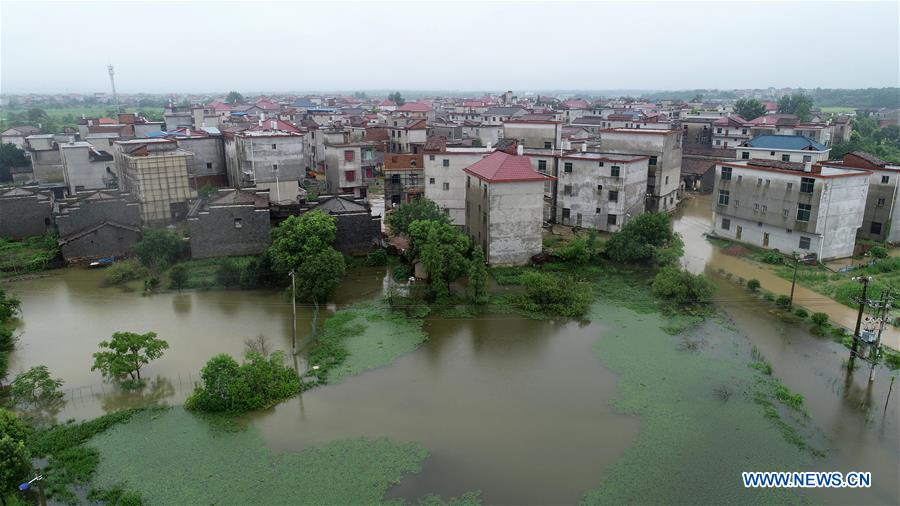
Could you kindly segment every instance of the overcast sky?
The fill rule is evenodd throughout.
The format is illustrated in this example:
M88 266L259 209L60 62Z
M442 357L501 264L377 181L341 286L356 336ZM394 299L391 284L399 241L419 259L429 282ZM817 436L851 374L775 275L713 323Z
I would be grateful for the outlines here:
M853 2L553 3L308 3L216 2L52 3L3 1L0 5L0 91L5 93L109 91L106 65L113 63L119 92L284 91L390 89L414 90L657 89L800 87L898 87L899 2Z

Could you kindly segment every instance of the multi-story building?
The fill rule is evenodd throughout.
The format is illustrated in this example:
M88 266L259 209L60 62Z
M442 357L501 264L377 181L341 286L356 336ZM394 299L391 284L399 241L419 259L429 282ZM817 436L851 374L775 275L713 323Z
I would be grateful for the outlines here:
M188 200L197 197L197 191L190 186L189 169L193 163L193 154L178 148L175 140L161 139L145 139L116 142L114 153L121 189L129 193L140 202L142 219L145 224L162 224L185 219L188 209Z
M35 182L43 184L58 183L62 184L65 180L62 163L57 141L53 134L38 134L25 137L27 151L31 159L33 176Z
M422 152L427 136L426 120L422 119L409 119L401 117L391 118L387 124L389 135L389 153L408 153L417 154Z
M299 183L305 175L304 143L305 138L301 130L287 122L274 120L260 120L257 125L237 132L225 132L224 137L226 165L230 183L233 187L244 188L254 187L260 190L269 190L269 195L273 202L280 203L296 202L300 193Z
M531 257L542 252L542 236L544 185L546 177L533 169L530 161L519 150L518 156L502 152L494 152L466 168L465 229L475 243L484 250L486 260L491 266L506 265L523 265L528 263Z
M425 190L424 169L424 158L422 154L415 155L409 154L387 154L384 158L384 182L385 204L388 208L410 201L423 195Z
M194 207L187 219L190 238L191 254L192 258L207 258L227 256L256 255L263 253L271 243L270 230L270 206L269 197L266 192L258 192L254 190L220 189L199 205Z
M730 115L728 116L719 118L712 123L712 145L717 148L733 148L742 144L748 141L752 138L751 129L751 124L742 117L738 115Z
M559 217L560 224L595 229L610 232L617 231L633 217L643 212L645 208L649 155L621 155L601 153L576 152L562 155L558 159L557 192L554 215Z
M493 147L479 147L461 148L447 147L445 143L430 139L424 153L425 179L425 196L447 211L452 223L456 225L465 225L466 176L464 169L475 163L493 151Z
M518 140L519 144L526 148L543 149L559 149L561 145L562 125L553 115L545 114L529 114L509 118L504 124L503 137L508 139L512 138Z
M65 181L71 194L81 191L114 188L118 187L118 178L115 168L114 158L109 152L96 149L92 144L82 141L65 143L59 146Z
M350 133L338 131L329 134L324 143L324 154L327 191L331 193L351 193L358 198L366 198L368 186L375 180L378 161L376 154L379 143L370 141L350 141L342 142L338 139L347 139Z
M624 128L602 129L599 151L607 153L647 155L648 159L647 197L646 210L651 211L671 211L675 209L680 199L681 170L682 156L681 131L677 129Z
M717 164L713 200L713 234L762 247L776 249L785 253L814 254L821 260L847 257L853 254L857 232L863 221L871 172L820 164L803 164L766 160L748 160L738 162Z
M175 139L179 147L193 154L193 164L188 171L192 187L198 190L208 185L215 187L221 187L228 186L228 179L225 155L224 139L217 127L202 127L196 129L182 128L169 133L168 138Z
M895 242L900 241L900 220L894 219L895 215L900 216L900 199L898 199L898 188L900 188L900 165L891 164L868 153L857 151L845 155L841 161L830 161L821 163L841 167L862 169L870 172L869 185L865 208L865 212L862 225L857 233L858 238L878 241Z
M754 159L774 160L786 162L795 162L804 163L824 161L828 159L830 149L823 145L806 137L798 135L762 135L745 142L736 148L738 158L743 160Z

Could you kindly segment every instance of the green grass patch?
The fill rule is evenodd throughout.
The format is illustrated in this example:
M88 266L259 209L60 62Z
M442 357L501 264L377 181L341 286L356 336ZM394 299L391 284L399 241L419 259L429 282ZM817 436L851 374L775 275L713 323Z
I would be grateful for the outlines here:
M90 444L101 457L94 481L95 486L107 489L121 487L136 492L150 504L230 504L253 505L289 504L386 504L384 494L390 486L399 482L404 475L419 472L428 452L418 444L380 439L351 439L335 441L320 447L310 447L300 452L276 454L267 448L262 438L254 428L233 432L224 432L183 410L175 408L155 416L148 413L134 416L130 422L113 428L93 439Z
M256 257L250 256L228 257L190 260L177 264L183 265L187 273L187 277L184 289L202 289L221 288L237 286L240 282L240 272ZM238 269L236 274L230 272L226 274L222 267L226 262ZM170 286L167 281L162 286Z
M0 276L16 275L40 271L59 266L59 249L57 245L57 237L53 234L49 233L41 236L30 237L20 241L15 241L0 237Z

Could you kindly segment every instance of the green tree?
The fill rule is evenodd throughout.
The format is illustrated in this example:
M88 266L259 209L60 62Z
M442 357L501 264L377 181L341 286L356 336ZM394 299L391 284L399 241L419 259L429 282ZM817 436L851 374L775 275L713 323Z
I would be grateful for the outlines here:
M241 268L234 259L226 258L221 261L217 269L216 277L219 284L225 287L232 287L240 285L241 279Z
M11 411L0 408L0 498L3 504L6 504L6 496L16 491L19 484L27 480L32 470L30 453L26 450L25 442L30 431L28 427L17 418Z
M324 302L340 283L346 270L345 259L332 247L336 234L336 218L321 211L310 211L301 216L291 216L280 224L273 232L273 239L269 252L276 270L286 273L293 272L293 282L296 288L297 298L313 302L315 308L312 323L312 334L315 335L316 331L319 303Z
M812 115L811 113L813 102L809 96L802 94L783 95L778 102L778 112L785 114L792 114L796 116L802 121L809 121Z
M188 286L187 285L189 276L187 267L183 264L175 264L169 272L170 288L180 290Z
M747 287L750 291L754 292L758 291L761 285L759 281L754 278L747 281Z
M386 218L386 222L393 234L398 235L409 235L409 225L416 220L424 220L433 221L441 223L450 223L449 215L432 200L422 197L400 205L389 213Z
M244 102L244 97L239 92L235 91L231 91L226 95L225 102L229 104L240 104Z
M469 265L466 255L470 247L470 240L455 227L445 222L426 220L415 220L409 226L409 233L411 240L412 249L425 268L428 274L428 280L431 296L438 300L445 300L450 294L449 284L465 274Z
M581 317L586 313L592 300L592 291L589 284L568 278L559 277L549 273L533 271L527 271L520 276L521 283L525 286L526 292L518 304L525 310L551 316Z
M46 120L48 116L44 110L39 108L30 108L26 113L27 118L29 122L36 123L41 122Z
M487 269L485 263L485 256L480 246L474 246L473 249L467 279L468 283L467 286L471 299L475 302L479 302L483 300L487 292Z
M239 366L234 358L226 354L219 354L210 359L201 371L201 382L187 400L185 406L189 409L208 412L237 413L266 408L299 392L300 388L299 378L294 370L284 365L284 352L277 351L266 357L255 351L249 351L245 363Z
M571 240L556 252L556 256L564 260L579 264L586 264L590 262L597 253L596 231L592 230L586 235L578 235Z
M749 121L764 115L766 112L765 106L758 100L754 98L742 98L737 101L734 106L734 112Z
M148 229L143 232L143 238L133 246L133 250L142 264L154 272L158 273L173 264L187 253L189 246L179 234L162 229Z
M401 106L405 104L405 99L404 99L399 91L394 92L388 95L388 99L394 102L397 106Z
M683 244L679 236L672 229L671 217L665 213L644 213L635 217L618 231L612 234L605 246L605 252L611 260L623 263L638 263L652 261L660 265L665 265L677 260L681 256L683 249Z
M63 383L61 379L52 378L46 365L40 365L31 368L25 372L18 374L10 384L10 395L14 404L27 406L42 403L49 403L59 401L65 395L59 390Z
M0 286L0 324L12 318L18 313L20 305L20 301L14 297L6 295L5 291Z
M11 181L11 169L17 167L28 166L30 162L24 151L12 143L0 143L0 181Z
M169 346L166 341L158 338L155 332L140 334L129 332L115 332L110 341L103 341L98 344L102 351L93 353L94 361L91 371L100 370L104 377L110 379L121 379L127 376L134 382L141 382L140 370L143 366L160 357Z
M652 294L670 304L680 306L689 306L704 305L710 303L714 290L714 286L710 280L703 275L695 275L685 270L670 265L662 268L655 277L651 287Z

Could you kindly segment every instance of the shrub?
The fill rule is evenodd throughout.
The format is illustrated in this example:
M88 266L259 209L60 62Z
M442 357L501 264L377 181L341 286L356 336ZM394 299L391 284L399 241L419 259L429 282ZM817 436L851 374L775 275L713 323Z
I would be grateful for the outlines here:
M763 294L763 298L767 301L772 302L775 300L775 296L771 293L769 292L767 292Z
M106 271L103 280L104 284L109 285L114 285L130 281L145 278L148 274L148 270L135 259L130 259L113 263Z
M768 264L779 265L784 263L784 256L777 250L767 250L760 255L760 260Z
M747 282L747 288L753 292L754 292L758 291L761 286L760 281L754 278L753 279L749 279Z
M246 361L240 367L233 358L226 354L219 354L208 361L201 371L201 382L185 402L185 408L201 411L236 414L269 407L299 392L300 386L299 378L294 370L284 365L284 352L276 351L267 358L256 352L248 352Z
M868 254L875 258L880 259L886 258L888 255L887 249L882 246L875 246L868 250Z
M177 264L169 271L170 288L179 290L184 288L187 286L188 278L188 272L187 267L183 264Z
M822 312L817 312L812 314L811 320L814 324L819 327L824 327L828 322L829 318L827 314Z
M586 313L592 298L591 287L586 283L576 281L572 279L563 279L551 274L534 271L529 271L521 274L520 279L527 290L519 305L525 310L552 316L578 317Z
M808 317L808 313L805 309L799 308L798 308L794 310L794 315L800 318L804 319Z
M778 295L775 301L776 305L780 308L785 309L789 308L791 304L791 300L789 296L783 295Z
M672 266L667 266L660 270L655 277L651 287L653 295L671 304L680 305L700 305L710 303L715 286L703 275L695 275L685 270Z
M184 241L183 237L174 232L162 229L148 229L144 231L142 239L135 244L133 249L141 263L148 268L157 272L166 268L185 256L189 249L188 243Z
M216 271L216 280L221 286L228 287L238 286L241 281L241 269L235 260L230 258L225 258L220 263Z
M642 213L631 220L618 231L612 234L605 247L606 255L613 261L624 263L636 263L652 261L660 265L666 265L681 257L683 250L683 244L679 236L672 231L671 217L665 213Z
M400 283L404 283L408 281L409 277L411 276L411 272L410 267L404 264L400 264L393 268L393 278L396 282Z
M596 254L596 232L592 230L588 235L577 236L570 241L556 252L554 255L563 260L579 264L585 264L591 261Z
M370 266L381 266L386 265L387 261L387 255L384 249L377 249L367 255L366 264Z

